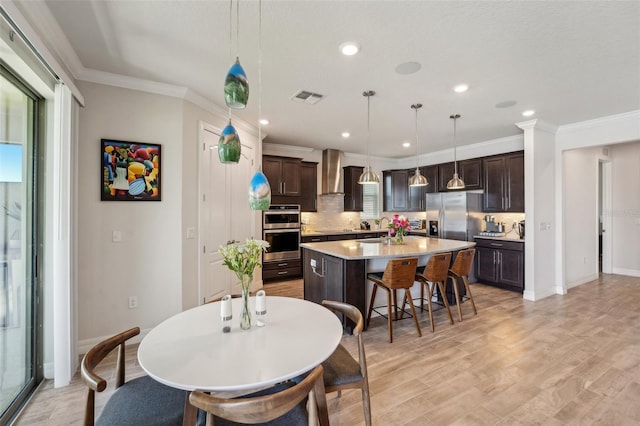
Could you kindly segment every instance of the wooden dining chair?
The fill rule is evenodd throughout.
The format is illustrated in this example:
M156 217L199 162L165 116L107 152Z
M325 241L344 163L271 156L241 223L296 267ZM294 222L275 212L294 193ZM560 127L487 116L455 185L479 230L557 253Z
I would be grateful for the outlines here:
M434 332L435 327L432 309L432 298L437 288L442 296L443 303L448 314L450 324L454 323L445 292L445 284L448 278L449 268L452 254L449 252L447 253L441 253L432 255L428 261L422 273L416 273L415 280L421 283L421 291L420 295L421 301L421 310L424 311L425 290L427 294L426 300L427 300L428 313L430 321L431 331Z
M475 315L477 315L477 311L470 288L468 280L468 277L471 272L476 249L474 248L469 248L458 252L452 266L449 271L448 277L452 282L453 287L456 300L460 323L462 320L461 299L459 295L458 284L458 279L461 279L466 290L467 296L470 301Z
M392 259L388 261L382 276L382 278L375 274L368 274L367 278L374 283L372 294L367 317L367 328L369 324L374 307L375 298L378 287L387 292L387 317L388 323L389 343L393 342L392 323L395 317L397 320L399 311L396 291L399 289L404 289L403 305L409 300L409 304L417 331L419 336L422 336L419 324L417 318L415 308L411 300L410 290L414 283L418 259L416 258L403 258L399 259Z
M182 425L185 406L187 402L187 392L161 384L148 376L144 376L125 382L125 342L141 332L138 326L116 335L97 344L86 353L81 362L81 376L88 388L85 410L84 426L101 425L152 425L163 426ZM115 390L106 403L99 417L95 420L95 393L104 391L107 386L107 381L95 372L96 368L111 351L118 347L118 353L115 378Z
M329 425L329 419L323 377L323 365L319 365L299 383L288 382L244 397L230 399L218 397L198 391L191 392L189 399L190 403L197 408L213 415L213 425L220 426L243 424L264 424L276 426L303 425L309 424L309 414L306 407L307 398L316 403L315 409L310 406L310 411L316 411L320 426Z
M326 393L337 392L340 398L342 390L351 389L361 389L365 422L366 426L371 426L371 411L367 367L363 335L364 322L363 317L359 309L352 305L340 302L327 300L323 300L322 305L334 311L343 314L355 324L352 330L352 334L357 337L358 355L358 361L356 361L347 349L341 343L331 356L322 364L324 368L324 384Z

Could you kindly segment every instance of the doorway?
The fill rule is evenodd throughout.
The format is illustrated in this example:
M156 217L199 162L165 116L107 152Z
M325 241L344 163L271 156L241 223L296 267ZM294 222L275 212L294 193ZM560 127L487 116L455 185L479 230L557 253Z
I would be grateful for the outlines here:
M606 160L599 160L598 179L598 188L599 192L598 197L598 211L599 218L598 222L599 256L599 273L612 273L612 216L612 179L611 162Z
M41 353L41 338L42 322L39 305L36 257L40 240L38 228L39 211L37 207L39 182L38 163L38 137L44 101L6 67L0 62L0 116L2 120L0 127L0 424L6 424L18 411L42 378Z

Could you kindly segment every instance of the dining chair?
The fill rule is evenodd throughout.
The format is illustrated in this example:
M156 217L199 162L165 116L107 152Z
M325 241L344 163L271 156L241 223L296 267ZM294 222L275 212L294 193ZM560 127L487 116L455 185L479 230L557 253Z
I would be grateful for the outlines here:
M319 365L299 383L286 382L271 388L242 397L229 399L219 397L198 391L192 391L188 399L192 405L205 412L213 415L213 425L218 426L245 424L262 424L272 426L309 425L310 420L306 405L308 399L315 402L316 407L309 407L309 411L317 413L320 426L329 425L329 419L325 391L323 381L323 365Z
M415 277L416 281L420 282L421 286L420 294L421 302L421 311L424 311L425 290L427 294L426 298L427 302L428 313L430 321L431 331L434 332L435 327L432 309L432 298L437 288L442 296L443 303L448 314L450 324L454 323L448 302L446 296L445 289L445 283L448 279L449 267L452 254L449 252L431 255L422 273L417 273Z
M468 281L468 277L471 272L476 249L474 248L469 248L458 252L452 266L449 271L448 277L452 282L453 287L456 300L460 323L462 320L461 299L459 295L458 284L458 279L461 279L466 290L467 296L471 303L475 315L477 315L477 311L470 288Z
M378 287L387 292L387 309L388 313L387 318L388 324L389 342L393 343L392 323L394 319L398 319L398 305L396 291L399 289L404 289L403 305L407 300L411 301L411 297L410 290L414 283L418 259L416 258L402 258L389 260L381 277L379 275L371 273L367 275L367 278L374 283L372 294L367 317L367 328L369 324L374 307L375 298ZM419 336L422 336L414 305L410 302L409 304L417 331Z
M371 414L369 389L367 367L363 335L364 320L362 314L359 309L352 305L340 302L328 300L323 300L322 305L334 311L343 314L355 324L352 330L352 334L357 337L358 353L358 361L356 361L347 349L341 343L331 356L322 364L324 368L324 384L326 393L337 392L339 398L341 395L341 391L347 389L361 389L364 412L365 424L371 426Z
M161 384L148 376L139 377L125 382L125 342L140 333L139 327L135 327L116 335L97 344L86 353L81 362L81 376L88 388L84 422L84 426L103 425L152 425L163 426L182 425L185 406L187 402L187 392ZM115 378L115 390L106 403L99 417L95 420L95 393L104 391L107 386L107 381L96 373L96 369L106 356L118 347L118 353Z

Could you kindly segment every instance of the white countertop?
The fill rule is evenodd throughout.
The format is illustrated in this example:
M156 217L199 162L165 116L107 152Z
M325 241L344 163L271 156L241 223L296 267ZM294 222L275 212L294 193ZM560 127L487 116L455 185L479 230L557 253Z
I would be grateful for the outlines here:
M477 235L473 237L475 238L488 239L506 241L524 243L525 240L518 237L514 237L509 235L503 236L489 236Z
M462 241L416 236L406 236L404 245L389 244L356 240L333 241L310 243L304 243L299 246L335 257L351 260L404 257L413 256L422 256L442 252L454 251L464 249L475 246L475 242Z
M353 229L341 229L329 230L331 229L323 230L306 230L301 232L301 236L313 236L330 235L353 234L364 234L375 233L388 232L387 228L383 229L373 229L369 230Z

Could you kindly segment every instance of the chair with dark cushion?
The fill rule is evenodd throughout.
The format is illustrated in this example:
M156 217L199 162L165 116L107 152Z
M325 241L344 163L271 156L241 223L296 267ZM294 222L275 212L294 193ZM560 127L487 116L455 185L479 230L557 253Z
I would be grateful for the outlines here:
M328 393L337 391L340 397L341 391L347 389L361 389L364 411L365 425L371 426L371 414L369 389L367 368L363 336L364 319L361 313L355 306L337 301L323 300L322 305L334 311L343 314L355 324L352 331L353 335L358 337L358 361L355 360L347 349L341 343L337 348L333 354L323 363L324 371L324 381L325 391Z
M198 391L192 391L188 399L192 405L214 416L212 425L219 426L226 426L244 424L258 424L272 426L282 426L309 425L310 421L306 406L307 401L314 401L315 407L310 407L310 411L317 415L320 426L329 425L329 420L323 378L323 368L320 364L299 383L288 382L242 397L229 399L218 397ZM199 423L201 422L204 416L199 416ZM308 397L312 391L313 398Z
M140 333L140 329L135 327L99 343L86 353L81 363L81 376L88 388L85 413L85 426L99 425L110 426L117 425L176 426L182 425L187 392L164 385L147 376L141 377L125 382L125 342ZM106 356L117 347L118 353L116 368L116 389L109 398L97 420L95 420L95 392L103 392L107 386L107 381L95 373L95 369Z
M470 248L458 252L452 266L449 271L448 278L451 279L455 295L460 322L462 321L461 300L458 288L458 279L461 279L466 290L467 296L471 303L474 314L477 315L477 311L469 285L468 281L468 277L471 272L476 249L474 248Z

